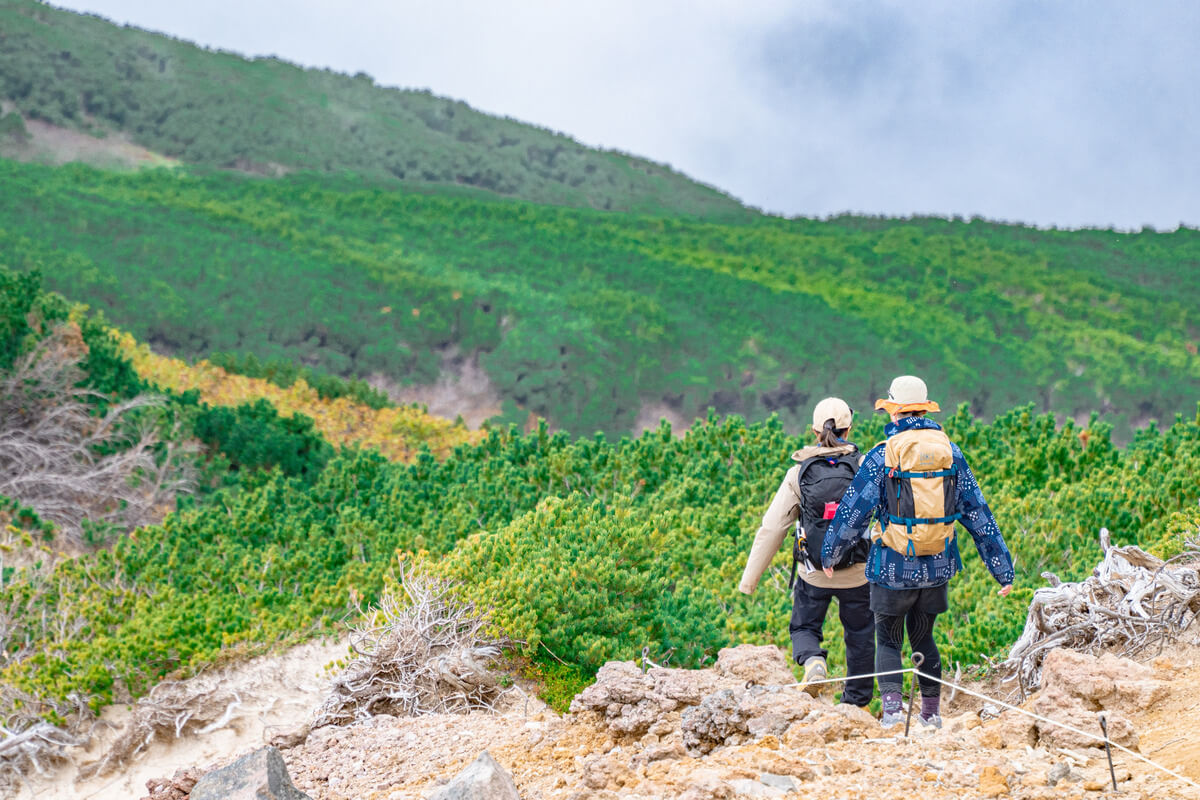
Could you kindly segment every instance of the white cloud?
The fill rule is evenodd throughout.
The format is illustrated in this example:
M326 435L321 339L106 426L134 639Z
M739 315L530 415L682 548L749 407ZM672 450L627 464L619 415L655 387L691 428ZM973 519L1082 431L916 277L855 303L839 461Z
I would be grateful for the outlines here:
M597 5L558 1L412 3L228 0L185 5L144 0L74 0L73 7L213 46L351 72L367 71L381 84L430 89L482 108L568 133L589 144L619 148L666 162L761 207L790 214L821 215L835 212L971 214L1050 225L1200 225L1200 114L1193 44L1200 34L1200 5L1180 1L1132 5L1113 2L833 2L686 3L621 0Z

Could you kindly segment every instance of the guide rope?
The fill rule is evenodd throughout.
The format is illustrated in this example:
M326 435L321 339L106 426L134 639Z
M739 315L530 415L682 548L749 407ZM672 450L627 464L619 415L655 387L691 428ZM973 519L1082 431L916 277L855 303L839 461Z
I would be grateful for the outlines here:
M1110 739L1107 735L1101 736L1027 710L920 670L920 662L916 661L917 666L817 680L765 686L763 688L788 688L831 683L838 683L861 678L875 678L886 675L896 675L910 673L922 679L927 679L1034 719L1047 724L1059 727L1121 751L1195 788L1200 788L1199 783L1152 760ZM753 681L749 681L746 688L756 685ZM910 713L912 705L910 700Z

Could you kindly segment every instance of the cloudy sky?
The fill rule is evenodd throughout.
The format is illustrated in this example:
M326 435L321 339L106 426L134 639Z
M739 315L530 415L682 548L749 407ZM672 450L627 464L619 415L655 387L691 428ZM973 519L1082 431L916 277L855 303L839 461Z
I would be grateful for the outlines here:
M568 0L214 0L181 4L159 0L67 0L63 6L248 55L274 55L303 65L368 72L381 84L432 90L482 109L563 131L588 144L631 151L669 164L761 208L790 215L821 216L846 210L894 215L921 213L974 215L1050 226L1200 226L1200 5L1190 0L1115 2L1108 0L986 0L931 2L912 0L760 0L752 2L625 0L585 3Z

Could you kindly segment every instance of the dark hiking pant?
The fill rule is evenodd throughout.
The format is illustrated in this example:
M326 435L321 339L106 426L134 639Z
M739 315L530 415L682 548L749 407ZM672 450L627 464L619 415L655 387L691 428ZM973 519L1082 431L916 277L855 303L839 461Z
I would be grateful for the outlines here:
M828 651L822 648L823 626L830 602L836 596L844 632L848 675L872 673L874 664L874 620L870 608L870 585L841 589L828 589L810 585L798 576L795 585L790 631L794 660L800 664L813 656L828 657ZM874 678L847 680L842 701L853 705L864 706L870 702L874 689Z
M922 653L924 659L920 670L938 678L942 675L940 655L932 634L937 615L948 609L948 584L931 588L896 590L871 584L870 606L874 614L877 636L876 671L881 673L902 669L902 650L906 628L911 651ZM902 673L896 673L878 676L880 692L900 692L902 688ZM941 683L925 678L919 678L920 694L926 697L940 697Z

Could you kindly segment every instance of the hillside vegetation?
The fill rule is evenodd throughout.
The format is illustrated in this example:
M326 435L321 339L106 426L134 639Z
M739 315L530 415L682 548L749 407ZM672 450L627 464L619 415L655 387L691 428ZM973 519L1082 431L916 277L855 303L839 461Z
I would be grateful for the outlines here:
M447 456L455 445L479 440L482 433L469 431L462 424L429 415L423 409L411 406L374 408L349 396L325 397L302 377L284 387L265 379L230 373L204 360L194 364L156 354L127 334L117 336L121 351L141 378L154 387L181 393L198 390L200 400L211 406L236 406L266 401L284 416L302 415L312 420L315 430L327 441L337 446L350 445L376 449L391 460L411 460L421 449L428 449L440 457Z
M18 270L41 269L49 286L104 311L112 322L162 351L191 360L223 352L225 365L282 359L343 376L380 376L399 383L431 384L455 359L476 355L506 406L504 420L524 422L531 412L575 434L630 432L643 408L665 406L684 420L702 416L709 407L759 421L776 412L793 429L801 427L815 399L835 393L866 409L899 371L920 374L948 407L963 401L984 418L1024 404L1081 420L1100 410L1123 441L1144 421L1189 414L1199 393L1200 232L1046 231L979 221L843 218L821 221L760 218L732 224L602 212L375 187L350 180L289 177L277 180L159 171L120 175L74 166L54 168L0 160L0 262Z
M786 552L758 595L747 599L735 589L757 521L800 441L787 434L777 418L757 423L713 416L678 438L665 426L634 439L572 438L564 433L492 429L479 443L461 443L442 461L425 449L410 463L388 461L375 449L331 448L301 415L281 416L266 399L228 409L198 404L194 389L170 401L189 434L206 442L208 484L161 522L93 544L106 545L72 559L55 555L55 533L38 519L36 508L9 513L25 545L44 549L21 566L5 567L5 642L0 672L4 700L63 723L122 696L140 695L165 675L192 672L209 662L331 629L358 604L374 600L394 580L397 556L423 569L458 581L550 676L578 684L608 658L631 658L646 648L656 658L695 666L732 641L784 642L787 628ZM1017 559L1018 581L1012 598L1003 600L970 547L965 547L966 574L954 583L951 610L938 632L949 662L977 663L983 655L1000 654L1022 629L1027 600L1047 569L1067 580L1084 576L1097 561L1096 530L1106 525L1120 542L1141 542L1168 551L1178 534L1193 530L1200 469L1200 414L1139 431L1123 452L1112 445L1109 427L1094 420L1083 428L1025 408L1005 412L985 424L963 410L943 416L948 430L968 455ZM66 306L25 277L3 272L5 324L15 349L29 348L42 334L26 327L34 309L49 320ZM117 397L147 386L93 320L82 325L96 345L88 355L88 381ZM856 438L867 444L881 435L879 416L861 416Z
M134 28L122 28L100 18L59 10L33 0L0 0L0 101L8 101L20 114L7 118L18 139L21 115L100 136L119 131L146 148L188 163L274 174L300 169L336 174L351 172L380 181L464 186L537 202L610 209L663 210L684 214L729 216L749 213L735 200L663 165L622 153L587 148L567 136L473 110L466 104L419 91L380 87L368 76L301 68L274 58L247 59ZM0 140L5 136L5 123L0 121ZM8 152L20 152L10 140Z

